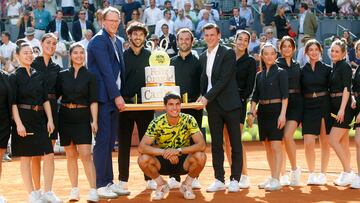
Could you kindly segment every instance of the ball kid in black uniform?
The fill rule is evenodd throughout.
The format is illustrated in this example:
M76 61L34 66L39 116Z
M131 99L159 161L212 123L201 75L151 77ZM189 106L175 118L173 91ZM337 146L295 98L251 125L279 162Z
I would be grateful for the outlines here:
M350 124L353 118L353 112L351 108L351 103L350 94L352 75L352 68L346 61L346 53L347 47L345 43L340 40L335 40L331 46L331 54L330 54L333 65L330 77L330 89L332 121L332 127L329 136L329 142L339 158L343 167L343 171L334 182L336 185L343 186L350 185L355 175L351 170L350 163L349 134Z
M92 133L96 134L98 127L97 121L98 117L97 88L96 77L88 71L84 65L85 61L85 49L81 44L76 43L70 46L70 57L71 67L68 69L60 72L56 84L57 96L61 98L61 104L59 112L59 127L60 143L65 149L67 160L68 171L72 188L69 199L75 201L79 201L79 193L77 173L74 172L78 170L77 160L79 156L83 164L86 175L91 188L87 200L89 201L96 202L100 200L96 189L96 175L91 153Z
M49 134L53 132L54 127L50 104L48 97L46 80L43 75L31 67L33 60L33 51L31 46L26 43L21 43L16 50L16 56L20 63L20 67L10 76L10 80L14 89L14 99L12 107L12 111L15 124L12 131L12 154L20 157L21 172L26 189L29 194L28 202L37 202L41 199L45 201L56 202L63 202L51 191L54 172L54 154ZM42 156L45 170L44 175L44 193L35 190L33 184L31 166L31 158L34 156Z
M57 130L58 122L58 106L56 96L56 89L55 91L56 80L60 70L60 66L52 61L51 57L55 53L57 41L57 37L52 33L47 33L43 35L41 40L42 54L36 57L31 67L41 74L42 74L46 81L47 87L48 97L51 107L54 125L55 127L54 131L50 135L52 142L53 147L58 136L58 128ZM32 172L35 188L35 190L40 190L40 184L41 162L41 157L32 157Z
M303 101L301 93L300 82L300 64L293 60L293 56L295 52L296 47L295 42L292 38L288 36L284 36L281 40L279 45L281 56L277 59L276 64L281 68L288 72L289 90L289 96L288 105L286 113L286 123L284 129L284 137L283 139L285 146L286 151L290 161L291 166L290 181L287 175L281 177L282 185L300 186L301 169L297 166L296 159L296 144L293 137L296 130L302 119L303 109ZM284 155L282 171L285 175L286 156Z
M359 66L358 66L353 77L352 84L352 93L353 91L352 100L352 108L355 109L355 114L356 124L354 125L355 133L356 152L357 160L358 174L353 180L353 181L350 186L355 189L360 189L360 70ZM360 58L360 41L357 41L354 46L357 59L358 58Z
M0 69L0 124L1 122L0 129L0 157L1 159L4 155L7 148L9 139L10 139L11 125L11 107L12 101L13 95L12 97L13 92L10 83L8 74L4 71ZM1 179L2 167L2 161L0 161L0 177ZM5 200L0 195L0 203L1 201L5 202Z
M331 126L330 111L329 80L331 68L327 65L320 61L322 50L322 48L319 42L313 39L308 41L305 46L305 54L309 57L309 62L304 65L301 69L301 87L304 100L303 114L302 131L304 139L305 155L308 167L309 173L307 184L310 185L321 185L326 184L326 173L328 165L330 153L330 147L327 136L330 132ZM315 142L318 135L319 137L321 152L321 174L315 174Z
M241 30L236 33L235 39L236 69L236 79L242 105L240 109L240 129L242 132L244 124L246 115L247 101L253 90L256 73L256 62L254 58L248 54L247 48L249 44L250 40L250 33L245 30ZM250 185L250 179L248 176L247 168L246 151L243 146L243 168L242 173L239 184L239 188L248 188ZM231 150L229 138L227 129L228 128L224 127L224 142L226 155L229 163L231 166Z
M275 62L277 57L276 48L270 44L265 44L261 50L260 54L264 69L256 75L256 80L251 102L251 109L248 115L248 122L249 126L252 126L253 120L257 114L260 139L260 141L263 141L266 149L267 160L271 170L271 177L264 182L259 184L259 188L271 191L281 189L281 185L279 180L282 161L283 159L283 155L281 143L283 138L284 128L286 120L286 112L288 101L288 79L287 72L277 66ZM256 104L259 103L258 109L256 114Z

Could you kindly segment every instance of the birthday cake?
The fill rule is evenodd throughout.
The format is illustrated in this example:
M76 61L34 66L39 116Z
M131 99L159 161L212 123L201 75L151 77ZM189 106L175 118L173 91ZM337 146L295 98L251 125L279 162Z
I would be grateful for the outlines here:
M164 50L152 50L152 53L150 57L149 62L150 66L145 67L145 85L147 86L141 88L141 93L142 103L152 103L163 102L164 97L167 92L172 91L176 92L180 94L180 90L179 86L176 86L175 81L175 71L174 66L170 66L170 58Z

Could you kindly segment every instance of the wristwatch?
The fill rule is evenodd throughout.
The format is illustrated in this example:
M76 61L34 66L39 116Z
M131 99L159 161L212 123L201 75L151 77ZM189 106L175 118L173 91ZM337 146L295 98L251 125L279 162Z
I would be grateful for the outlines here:
M182 155L182 148L176 148L178 149L175 149L179 151L179 155Z

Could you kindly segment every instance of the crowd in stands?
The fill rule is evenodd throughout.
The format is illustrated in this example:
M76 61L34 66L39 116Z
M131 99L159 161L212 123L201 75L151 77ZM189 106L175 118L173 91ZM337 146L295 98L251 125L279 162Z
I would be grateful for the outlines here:
M167 52L171 56L177 55L177 50L175 36L177 30L185 27L190 29L200 41L203 37L202 28L206 23L217 23L223 19L229 20L229 32L233 37L238 30L245 29L252 33L252 37L248 51L257 59L261 42L269 42L276 46L278 40L287 35L298 38L297 46L300 50L306 40L314 38L317 30L317 15L338 15L342 16L359 15L360 7L360 0L340 0L336 1L328 0L306 0L302 1L296 0L163 0L39 0L24 0L20 1L14 0L0 0L1 15L0 28L2 32L2 46L0 50L2 68L12 72L16 66L16 61L12 53L15 47L11 39L17 34L17 39L24 39L32 44L37 53L41 53L41 48L39 40L44 33L53 32L59 37L59 41L56 52L52 59L62 66L64 58L68 57L67 48L70 42L81 42L86 48L89 41L102 27L102 21L101 10L109 6L117 7L121 12L122 16L121 30L125 30L132 22L143 22L149 30L148 40L154 41L157 47L160 41L165 38L168 40ZM349 45L348 60L355 67L359 62L351 47L356 40L347 31L343 33ZM298 16L300 26L297 33L293 31L289 22L289 15ZM255 19L259 19L262 26L262 33L258 33L252 29ZM302 51L298 51L297 59L302 65L307 61ZM120 32L125 51L129 44L125 35ZM18 33L3 32L12 26L17 26ZM254 18L258 14L260 18Z

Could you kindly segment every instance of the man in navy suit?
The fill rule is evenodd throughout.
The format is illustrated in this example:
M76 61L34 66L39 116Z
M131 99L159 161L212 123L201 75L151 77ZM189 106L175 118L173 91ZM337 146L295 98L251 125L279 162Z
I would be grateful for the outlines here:
M79 20L78 20L73 23L72 30L73 40L77 42L79 41L85 36L86 30L92 30L93 33L95 33L95 30L91 22L85 19L87 18L85 17L86 11L84 9L80 10L78 16L79 16Z
M99 128L95 140L96 142L93 154L96 171L96 183L98 190L99 197L110 198L115 198L119 195L127 195L130 193L122 189L119 185L113 183L112 151L118 132L118 123L119 111L124 111L125 103L121 95L120 90L123 83L125 70L123 56L122 45L118 36L116 36L120 22L120 12L116 9L112 7L108 7L103 12L103 29L96 34L88 44L88 67L90 71L96 75L98 90L99 116L98 114Z

